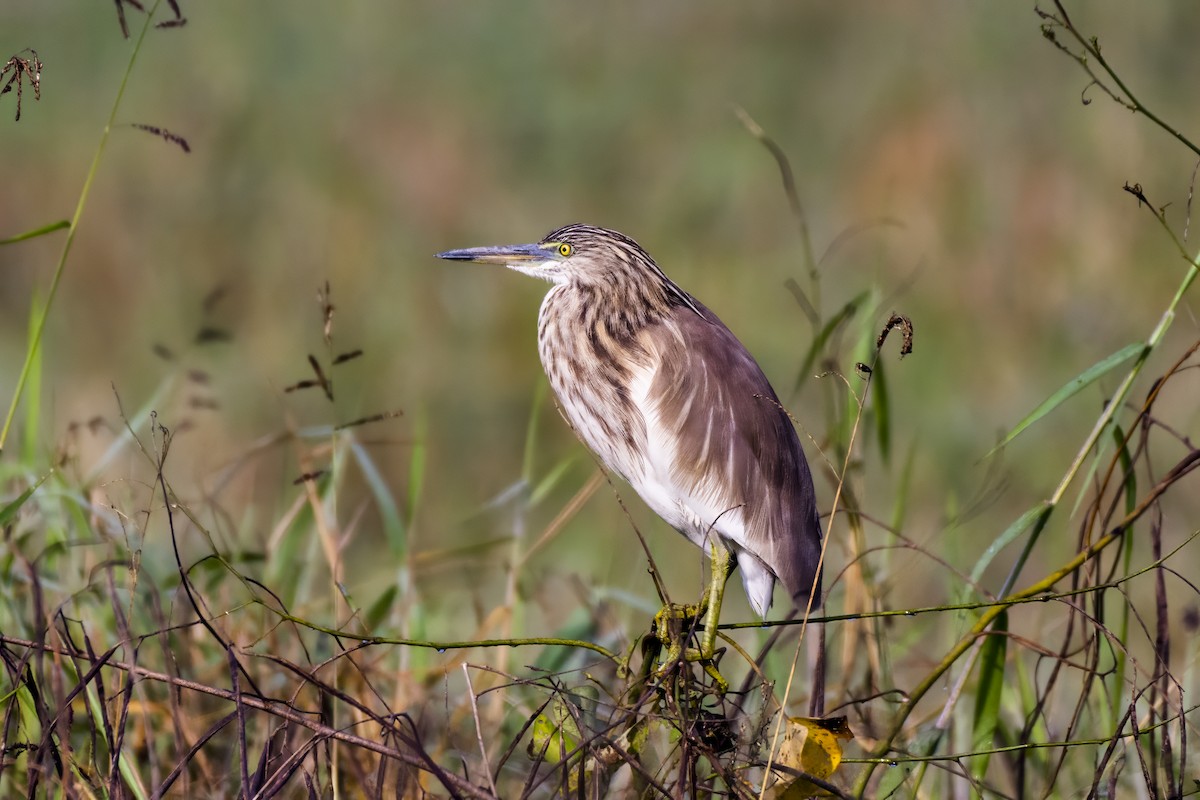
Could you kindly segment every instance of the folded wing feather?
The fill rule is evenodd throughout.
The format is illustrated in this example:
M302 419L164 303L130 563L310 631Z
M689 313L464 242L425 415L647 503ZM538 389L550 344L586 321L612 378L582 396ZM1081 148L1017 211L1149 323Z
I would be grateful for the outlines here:
M644 400L650 407L643 410L650 437L664 440L663 455L671 463L659 465L656 478L669 484L654 491L671 493L692 512L672 521L681 532L699 544L711 529L723 537L738 556L748 594L761 614L770 606L770 579L746 557L759 561L782 582L796 603L803 606L816 582L814 607L820 603L820 577L817 570L821 548L821 536L811 475L794 427L756 361L711 311L696 302L699 314L686 306L642 331L654 364Z

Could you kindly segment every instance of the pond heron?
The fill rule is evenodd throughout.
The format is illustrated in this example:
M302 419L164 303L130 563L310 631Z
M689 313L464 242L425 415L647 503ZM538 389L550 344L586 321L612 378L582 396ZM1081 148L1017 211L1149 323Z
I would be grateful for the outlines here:
M724 585L737 567L753 610L762 618L770 610L776 579L781 582L797 608L816 608L821 602L821 534L812 477L794 426L757 362L712 311L670 280L641 246L620 232L576 223L551 232L537 243L469 248L439 253L438 258L500 265L553 283L541 305L538 320L539 355L564 417L607 469L628 482L654 512L708 554L712 562L709 586L692 615L706 615L699 653L688 651L688 660L712 660Z

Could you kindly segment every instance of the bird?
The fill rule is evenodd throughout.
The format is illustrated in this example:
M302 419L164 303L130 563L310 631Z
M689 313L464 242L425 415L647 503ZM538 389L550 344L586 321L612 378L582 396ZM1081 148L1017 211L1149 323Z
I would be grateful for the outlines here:
M563 416L605 468L627 482L656 514L711 558L710 581L694 613L706 615L699 652L689 651L689 660L712 660L725 583L739 567L745 592L755 613L764 620L772 606L775 583L781 582L795 607L812 609L821 605L822 536L812 475L794 425L764 373L747 349L710 309L671 280L637 241L613 229L573 223L552 231L536 243L456 249L436 254L439 259L500 265L553 284L541 303L536 330L540 359Z

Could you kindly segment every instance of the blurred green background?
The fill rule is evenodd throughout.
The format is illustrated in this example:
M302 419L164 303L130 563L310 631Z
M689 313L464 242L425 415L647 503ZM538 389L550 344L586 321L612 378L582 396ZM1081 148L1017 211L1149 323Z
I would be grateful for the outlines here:
M1164 234L1121 185L1137 182L1181 230L1195 157L1147 122L1108 101L1074 64L1043 39L1032 3L837 3L256 3L184 0L185 28L149 32L118 120L160 126L188 139L190 154L127 126L113 132L46 333L40 445L48 456L67 444L85 468L112 440L103 429L68 437L68 425L98 416L119 426L114 387L130 414L181 369L205 369L209 386L181 383L156 405L161 422L180 429L168 470L178 492L222 510L246 546L264 547L304 468L287 444L255 452L230 484L216 479L266 435L401 408L404 417L357 431L399 496L406 497L417 441L425 454L412 548L429 555L416 579L431 608L490 609L501 597L506 544L442 558L445 549L503 538L522 525L531 542L588 479L592 463L547 402L537 415L531 481L573 459L548 496L514 522L514 505L490 502L522 479L528 420L543 381L533 326L544 285L502 270L437 262L432 254L452 247L529 241L576 220L618 228L639 240L674 279L713 308L756 355L805 428L822 443L840 380L829 376L790 392L813 332L784 281L807 282L801 248L774 162L734 114L742 106L790 156L818 255L849 229L865 229L821 260L823 316L868 287L884 298L867 325L876 330L894 309L916 323L915 354L901 362L886 350L895 449L888 464L868 444L858 490L867 511L887 521L903 494L905 534L966 570L1000 530L1055 486L1116 380L1089 389L994 460L980 461L999 436L1073 375L1152 329L1185 269ZM13 94L0 99L0 238L70 216L133 43L122 39L112 3L8 2L0 29L0 56L35 47L45 64L40 103L26 90L19 124ZM1144 101L1183 131L1200 131L1195 100L1200 15L1190 4L1091 2L1073 11ZM653 598L631 526L605 486L528 565L524 588L554 626L575 583ZM61 234L0 249L0 394L8 401L23 357L32 296L46 291L61 244ZM363 348L365 357L336 368L337 403L282 388L308 376L307 353L324 353L317 290L332 285L335 351ZM619 487L678 596L700 587L700 556ZM347 583L357 596L375 596L395 575L370 507L349 542ZM943 596L945 573L921 554L901 554L888 572L896 605ZM1160 414L1184 434L1198 432L1193 377L1163 397ZM1151 370L1164 368L1197 333L1189 306ZM230 331L230 342L200 347L190 342L203 324ZM854 341L845 342L836 366L856 389ZM1040 545L1051 561L1073 548L1073 534ZM816 469L823 510L833 501L828 469ZM829 559L834 573L843 562L839 524ZM127 478L133 461L111 465L108 481ZM739 589L728 619L750 617ZM206 314L203 299L220 286L227 292ZM900 486L901 466L912 457L911 484ZM175 363L154 355L156 343L173 350ZM345 523L359 511L350 501L338 512ZM127 9L135 33L145 18Z

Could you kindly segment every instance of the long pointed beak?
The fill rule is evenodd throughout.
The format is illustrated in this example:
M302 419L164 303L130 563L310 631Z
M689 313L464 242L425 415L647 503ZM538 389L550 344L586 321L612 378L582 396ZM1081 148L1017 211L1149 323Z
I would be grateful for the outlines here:
M552 257L550 253L539 244L521 244L520 245L490 246L460 249L438 253L437 257L441 259L505 265L536 260L545 261Z

